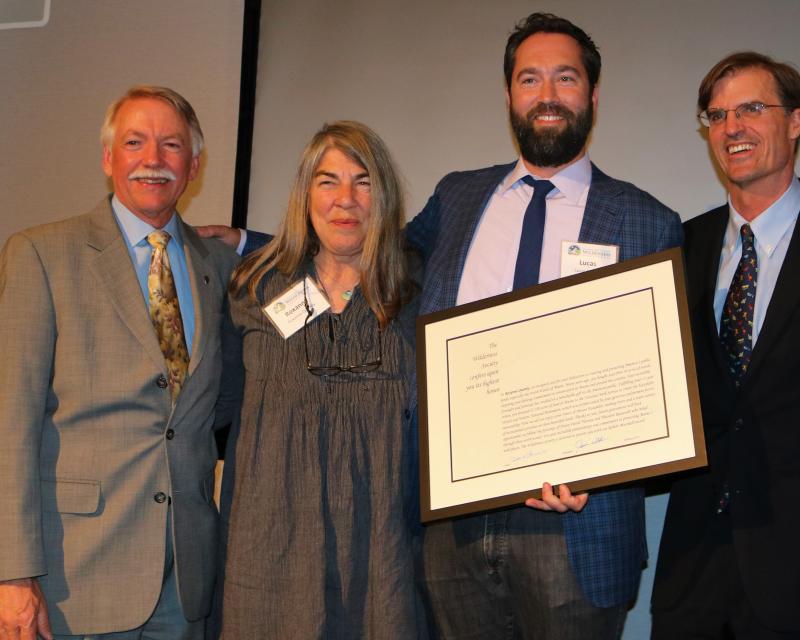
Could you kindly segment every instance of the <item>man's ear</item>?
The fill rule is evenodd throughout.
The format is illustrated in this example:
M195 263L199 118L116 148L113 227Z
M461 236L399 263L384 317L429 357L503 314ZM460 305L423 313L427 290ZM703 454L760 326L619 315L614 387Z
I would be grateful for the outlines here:
M794 109L789 115L789 121L790 125L789 127L790 139L797 140L800 136L800 107Z
M103 170L106 176L110 178L112 175L112 166L111 162L112 158L112 153L110 148L106 146L103 146L102 165Z
M189 175L188 177L190 181L194 180L197 176L199 171L200 163L200 155L198 154L197 156L193 156L191 161Z

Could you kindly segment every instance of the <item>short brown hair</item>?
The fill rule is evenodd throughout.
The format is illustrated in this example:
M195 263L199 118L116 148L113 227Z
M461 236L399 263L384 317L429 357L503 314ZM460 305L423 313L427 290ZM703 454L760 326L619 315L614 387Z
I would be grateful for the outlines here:
M715 65L707 74L700 84L697 103L699 112L708 108L716 83L723 78L734 74L744 69L753 68L760 68L770 73L775 81L781 103L789 111L800 107L800 74L796 68L790 64L777 62L769 56L751 51L731 53Z
M508 38L504 56L504 72L507 89L511 86L513 70L515 65L517 48L528 38L539 33L552 33L563 34L573 38L581 48L581 59L588 76L590 95L598 81L601 69L601 58L598 48L590 36L583 30L566 19L554 15L550 13L536 12L519 22Z
M115 118L122 105L129 100L140 98L150 98L162 100L170 105L179 113L186 123L190 131L192 147L192 156L197 157L203 149L204 141L203 133L194 109L186 99L174 90L164 87L149 85L138 85L130 88L125 94L109 105L101 130L100 140L104 147L111 148L115 132Z

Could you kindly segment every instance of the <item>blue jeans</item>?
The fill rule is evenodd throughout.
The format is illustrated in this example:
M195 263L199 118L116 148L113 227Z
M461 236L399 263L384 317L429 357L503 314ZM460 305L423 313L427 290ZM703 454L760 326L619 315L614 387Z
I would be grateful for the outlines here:
M519 507L434 523L425 527L423 550L423 577L429 598L430 616L438 637L449 640L528 640L617 640L621 635L627 610L626 605L599 609L585 598L569 563L560 515Z

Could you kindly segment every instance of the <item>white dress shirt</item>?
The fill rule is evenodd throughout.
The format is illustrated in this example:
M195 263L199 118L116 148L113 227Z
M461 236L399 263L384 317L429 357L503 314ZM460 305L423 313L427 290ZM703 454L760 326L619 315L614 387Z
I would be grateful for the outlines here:
M781 269L795 226L800 208L800 183L795 176L790 186L779 199L749 223L754 236L758 267L753 325L752 344L755 345L759 333ZM735 209L729 198L729 207L730 213L721 253L714 302L715 317L718 332L722 312L729 287L741 257L742 247L740 229L747 222Z
M488 202L472 240L461 277L457 299L458 305L511 291L513 287L514 275L525 211L533 195L533 188L521 180L526 175L532 175L536 180L541 178L530 173L520 157L513 169L498 186ZM548 179L556 187L548 195L546 201L546 215L539 278L540 283L560 277L561 244L564 240L574 242L578 240L591 180L591 164L588 156L584 156Z

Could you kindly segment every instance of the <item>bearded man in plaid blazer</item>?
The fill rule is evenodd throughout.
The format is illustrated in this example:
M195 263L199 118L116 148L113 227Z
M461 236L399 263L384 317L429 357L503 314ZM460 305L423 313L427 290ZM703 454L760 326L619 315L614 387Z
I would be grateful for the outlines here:
M530 179L547 180L554 186L547 197L544 230L540 240L539 282L558 278L562 240L618 246L620 261L680 245L682 236L679 216L633 185L609 177L588 161L586 146L598 98L599 52L588 35L570 22L549 14L532 14L509 37L504 61L510 119L522 157L515 163L451 174L442 179L423 211L407 227L408 242L424 254L426 265L419 313L428 313L513 290L519 276L519 255L528 249L520 239L527 224L526 209L540 183ZM636 596L641 570L647 557L643 489L626 487L573 496L564 484L556 491L545 483L541 500L529 499L526 505L427 525L424 540L424 579L431 603L431 617L438 635L445 638L544 638L561 640L620 637L628 605Z

